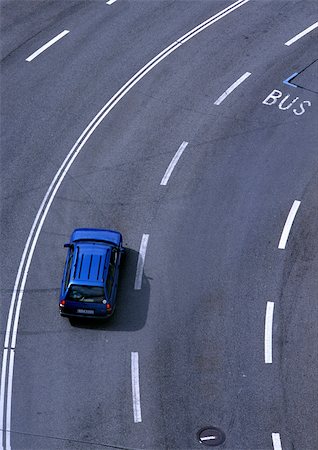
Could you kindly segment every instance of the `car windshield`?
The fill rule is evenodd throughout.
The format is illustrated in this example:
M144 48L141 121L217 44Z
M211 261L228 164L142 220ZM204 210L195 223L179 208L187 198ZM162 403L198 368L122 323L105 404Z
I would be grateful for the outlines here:
M105 295L103 287L95 286L73 285L69 288L69 292L68 297L72 300L90 302L88 301L95 302L101 302L105 299Z

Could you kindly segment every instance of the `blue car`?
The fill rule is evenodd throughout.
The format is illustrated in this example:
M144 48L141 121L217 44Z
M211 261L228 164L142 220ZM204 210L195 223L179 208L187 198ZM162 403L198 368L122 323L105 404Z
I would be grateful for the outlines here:
M74 317L107 318L111 316L115 310L120 261L124 251L122 241L122 235L117 231L87 228L75 229L71 235L70 242L64 245L68 250L60 294L59 308L61 316Z

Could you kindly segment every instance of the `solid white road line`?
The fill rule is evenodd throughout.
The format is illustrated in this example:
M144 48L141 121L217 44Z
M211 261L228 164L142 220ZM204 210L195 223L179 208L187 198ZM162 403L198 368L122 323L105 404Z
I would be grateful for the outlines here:
M149 236L149 234L143 234L140 247L137 265L135 281L134 288L136 290L141 290L143 272L147 247Z
M15 348L21 304L29 270L37 242L45 220L56 195L65 177L73 163L89 138L104 119L123 97L150 71L165 58L187 41L206 28L248 2L249 0L237 1L197 26L167 47L144 66L130 79L123 85L95 116L85 129L67 155L54 177L44 197L33 223L24 248L20 262L12 294L9 312L6 327L5 343L4 347L9 348L10 335L11 331L13 316L15 313L13 331L11 338L11 348ZM6 392L7 397L6 408L11 410L11 395L13 370L9 373L7 386L11 390ZM2 370L1 379L6 369L6 365Z
M5 348L3 352L2 365L1 377L0 396L0 429L1 427L0 434L0 449L2 450L4 447L3 437L4 429L4 405L5 389L5 385L6 371L7 365L8 349Z
M249 72L247 72L244 74L227 89L214 103L216 105L220 105L229 94L233 91L244 81L252 74Z
M105 3L108 5L111 5L117 1L115 0L109 0Z
M166 185L168 181L175 166L180 158L188 143L184 141L180 146L178 150L169 165L161 181L160 185Z
M313 30L317 27L318 27L318 22L315 23L300 33L295 36L285 43L286 46L289 46Z
M6 450L11 450L11 444L10 440L11 430L11 417L12 395L12 389L13 373L14 363L15 351L11 349L10 352L10 357L8 375L8 391L7 400L6 421Z
M282 447L280 438L280 434L278 433L272 433L272 437L273 449L276 450L282 450Z
M265 363L272 363L272 334L273 318L274 306L274 302L267 302L265 320L265 332L264 345Z
M191 30L179 39L176 41L179 42L184 43L217 21L224 17L231 12L240 7L244 4L250 1L251 0L239 0L234 3L230 5L226 8L218 13L197 26L197 27Z
M133 410L134 418L134 422L137 423L142 422L141 411L140 393L139 376L138 352L131 352L131 368L132 388Z
M26 61L30 62L52 45L62 38L71 31L68 30L65 30L59 34L31 55L27 58L26 57Z
M281 249L285 249L289 235L292 225L296 215L301 202L297 200L295 200L292 206L285 223L279 243L278 248Z

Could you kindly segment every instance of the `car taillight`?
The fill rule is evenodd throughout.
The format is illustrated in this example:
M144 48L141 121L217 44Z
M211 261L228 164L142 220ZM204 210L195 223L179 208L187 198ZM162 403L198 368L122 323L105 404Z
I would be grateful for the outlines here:
M59 307L64 307L66 302L65 299L63 299L61 300L59 305L61 306Z
M106 306L107 312L111 312L112 308L111 304L107 303Z

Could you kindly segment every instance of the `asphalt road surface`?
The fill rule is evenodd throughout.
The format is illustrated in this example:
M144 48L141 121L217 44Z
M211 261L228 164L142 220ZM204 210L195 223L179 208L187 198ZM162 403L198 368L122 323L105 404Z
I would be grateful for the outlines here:
M153 0L82 1L2 0L1 5L1 304L1 336L0 449L11 450L196 449L218 443L211 431L201 443L197 433L204 427L217 427L225 434L225 441L214 448L233 450L316 450L318 446L318 325L318 152L318 100L318 3L310 0L168 1ZM59 316L58 299L66 252L63 246L75 227L113 228L122 232L127 251L121 273L116 314L108 322L70 321ZM144 243L141 286L136 283L136 270L142 239Z

